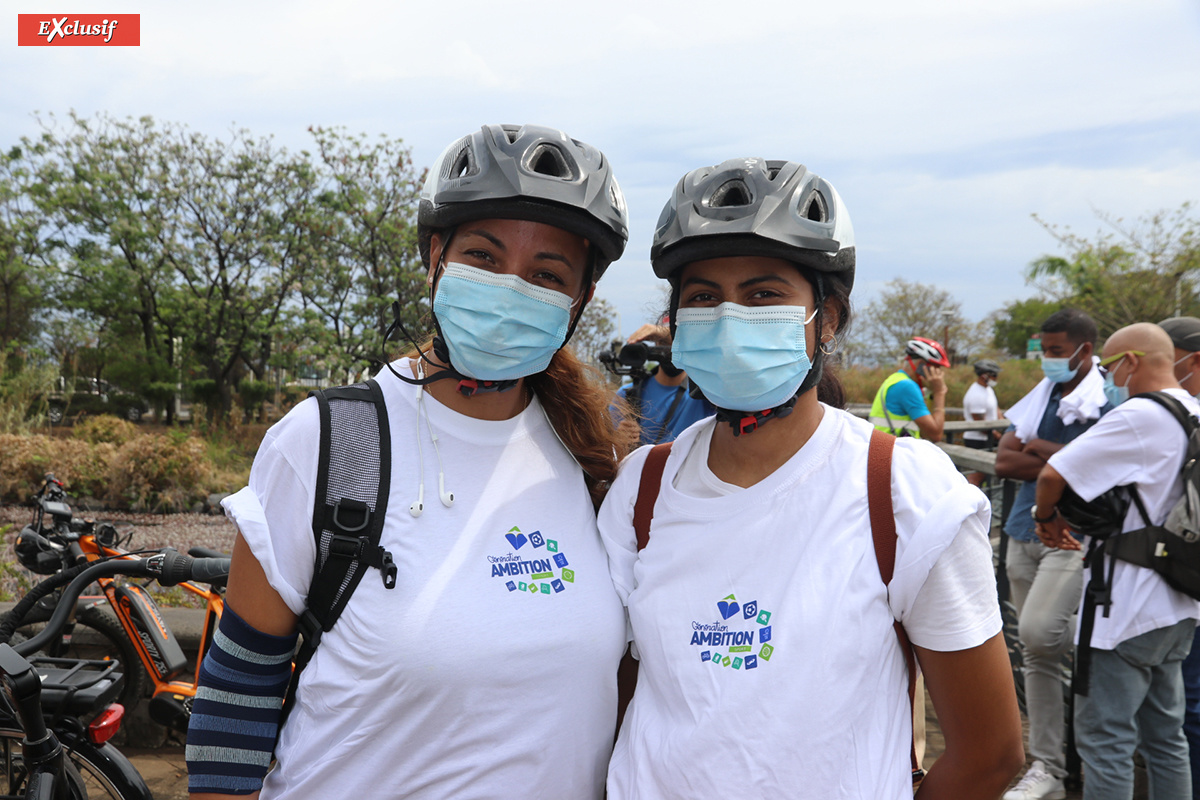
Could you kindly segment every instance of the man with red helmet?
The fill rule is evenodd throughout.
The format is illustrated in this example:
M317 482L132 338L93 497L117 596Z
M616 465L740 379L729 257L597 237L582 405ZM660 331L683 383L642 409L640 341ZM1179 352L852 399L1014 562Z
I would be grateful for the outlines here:
M874 398L869 419L875 427L898 436L913 436L935 442L941 441L945 420L945 400L947 389L942 370L951 366L946 350L938 341L916 336L906 343L904 361L900 369L885 380ZM932 413L925 401L924 392L928 386L933 403Z

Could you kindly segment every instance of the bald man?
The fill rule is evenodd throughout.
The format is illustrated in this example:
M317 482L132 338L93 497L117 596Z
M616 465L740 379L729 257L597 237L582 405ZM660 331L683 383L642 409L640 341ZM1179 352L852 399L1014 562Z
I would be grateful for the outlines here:
M1192 644L1200 603L1173 589L1153 570L1119 560L1113 563L1089 542L1095 583L1111 573L1111 606L1100 614L1085 589L1080 630L1093 618L1090 643L1080 642L1077 659L1089 659L1091 677L1075 704L1076 744L1084 765L1084 800L1132 797L1134 749L1142 751L1156 798L1191 798L1192 792L1188 744L1183 731L1184 697L1181 664ZM1161 524L1183 491L1180 470L1187 447L1183 429L1171 413L1152 400L1135 397L1143 392L1166 392L1200 418L1200 407L1174 376L1174 346L1169 335L1157 325L1139 322L1116 331L1105 344L1100 362L1108 398L1116 407L1091 428L1050 458L1038 478L1034 514L1039 538L1048 546L1077 551L1083 548L1059 519L1056 506L1068 484L1086 503L1117 486L1133 484L1152 520L1143 521L1135 508L1128 514L1122 531L1136 530L1150 523Z

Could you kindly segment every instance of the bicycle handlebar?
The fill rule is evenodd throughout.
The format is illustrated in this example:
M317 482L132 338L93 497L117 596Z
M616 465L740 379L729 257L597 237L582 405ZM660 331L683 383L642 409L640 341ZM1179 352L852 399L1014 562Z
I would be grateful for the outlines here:
M164 550L145 559L111 559L88 565L75 574L56 604L53 613L43 629L31 638L13 647L21 655L31 654L43 648L60 633L73 613L78 599L85 588L99 578L117 575L153 578L166 587L188 580L210 581L228 574L230 560L226 558L208 558L194 559L171 549ZM51 584L52 578L42 584Z

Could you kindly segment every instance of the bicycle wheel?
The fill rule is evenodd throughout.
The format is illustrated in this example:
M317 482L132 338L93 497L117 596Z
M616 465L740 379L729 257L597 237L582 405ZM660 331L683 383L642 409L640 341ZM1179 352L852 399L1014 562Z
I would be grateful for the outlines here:
M24 733L18 730L2 729L0 733L0 760L4 769L1 788L5 791L0 800L26 800L29 781L29 776L25 768L20 743ZM69 789L69 795L72 800L87 800L108 797L112 800L138 800L134 797L123 798L119 795L106 795L99 786L93 794L73 759L69 757L65 765L65 776Z
M62 742L67 757L66 774L72 800L152 800L151 793L128 760L112 747L102 748L86 754L69 746L67 742ZM7 794L0 795L0 800L25 800L28 787L28 776L24 766L20 742L23 735L20 730L0 729L0 764L4 769L2 787Z
M121 624L111 612L99 606L92 606L79 610L74 628L70 635L65 635L46 648L45 652L52 657L99 660L118 659L124 678L124 684L117 699L129 713L145 696L148 677L135 648ZM44 626L40 622L18 629L28 638Z

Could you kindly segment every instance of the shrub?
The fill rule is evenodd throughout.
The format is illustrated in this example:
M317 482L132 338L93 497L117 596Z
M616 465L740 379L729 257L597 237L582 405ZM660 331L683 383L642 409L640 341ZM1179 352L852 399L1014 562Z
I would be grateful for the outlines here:
M73 428L74 437L92 444L108 443L120 446L129 441L139 434L139 430L135 424L111 415L100 415L87 418Z
M63 482L71 493L77 496L91 495L97 497L106 497L109 466L116 448L108 443L93 445L81 440L56 438L43 435L22 436L3 433L0 437L0 495L5 502L24 502L43 484L45 473L52 472Z
M149 510L160 511L185 509L191 501L206 493L205 488L210 471L203 442L193 436L183 439L155 434L146 434L133 439L120 447L112 458L109 469L109 497L136 510Z

